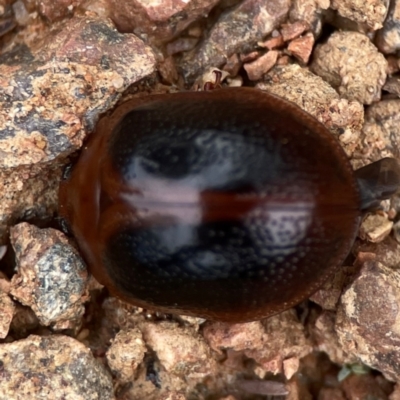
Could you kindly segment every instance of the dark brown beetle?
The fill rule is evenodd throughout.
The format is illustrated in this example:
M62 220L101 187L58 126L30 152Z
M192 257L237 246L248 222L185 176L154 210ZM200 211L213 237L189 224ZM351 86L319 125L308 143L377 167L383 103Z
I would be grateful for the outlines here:
M93 275L115 295L136 305L166 312L186 314L229 322L248 321L270 316L297 304L315 292L346 258L355 239L363 212L373 208L396 191L400 182L400 169L397 160L386 158L354 172L337 141L321 123L292 103L272 95L251 88L230 88L212 91L157 95L123 104L101 122L82 153L69 178L60 187L61 214L69 223Z

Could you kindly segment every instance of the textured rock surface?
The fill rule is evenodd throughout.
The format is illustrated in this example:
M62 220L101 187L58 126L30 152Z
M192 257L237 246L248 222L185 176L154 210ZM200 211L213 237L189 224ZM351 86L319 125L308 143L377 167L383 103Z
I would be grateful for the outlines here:
M341 98L333 88L320 77L307 70L297 65L290 65L286 66L278 66L271 70L262 82L257 84L258 88L268 91L295 103L310 114L316 118L335 134L349 156L353 154L354 150L359 146L360 136L360 130L362 127L364 116L364 111L362 105L356 101L351 101Z
M215 350L230 349L236 352L243 351L246 356L255 360L258 365L258 373L266 373L271 372L275 374L284 372L285 360L292 359L291 363L292 367L294 359L298 359L308 354L311 350L304 333L302 325L300 324L292 311L288 311L263 321L241 324L210 323L204 327L203 333L210 346ZM288 362L286 368L289 368ZM286 328L290 326L290 330Z
M367 0L369 1L361 0L333 0L331 6L333 9L337 10L340 15L358 23L366 25L370 30L376 30L381 28L386 17L389 5L389 0Z
M0 344L0 359L1 373L0 400L46 399L91 400L109 400L113 399L112 381L110 376L103 366L94 359L89 349L77 341L66 336L55 336L48 337L30 336L28 338L11 343Z
M215 373L215 361L211 356L210 350L200 335L193 334L192 330L188 328L180 328L177 324L168 322L163 322L159 324L144 323L140 325L140 329L146 342L155 352L160 362L167 371L178 375L182 375L189 379L199 377L203 377Z
M106 355L108 364L114 375L118 377L121 382L125 383L134 379L134 373L143 360L146 350L142 335L139 329L135 328L136 329L129 329L120 331L113 340L112 344L108 350Z
M399 157L400 153L400 102L397 98L392 100L384 100L368 107L365 116L365 123L363 127L361 136L362 140L360 148L364 157L368 157L372 162L383 157Z
M218 0L191 0L187 1L181 0L148 1L138 0L126 0L122 2L118 0L108 0L111 11L111 17L119 29L124 32L133 32L139 35L145 34L160 41L168 41L185 29L193 22L201 18L207 17L208 12L218 3Z
M42 230L26 223L21 223L11 229L11 241L16 254L17 266L17 273L12 277L10 293L23 304L31 307L42 324L47 326L51 325L57 329L64 329L73 327L80 322L84 312L84 304L88 299L87 281L88 277L87 271L77 250L73 248L66 237L60 232L51 228Z
M348 357L359 360L369 366L380 370L388 379L396 380L400 373L400 360L397 349L400 341L400 334L398 328L398 321L400 317L399 305L400 301L400 273L397 268L393 268L381 262L377 259L365 262L358 277L344 293L338 311L336 329L340 343Z
M219 67L225 63L230 56L236 52L243 52L250 48L258 41L262 39L274 30L285 18L289 10L290 0L280 0L272 2L266 2L258 0L245 0L236 7L223 13L210 31L208 35L195 51L185 56L183 61L180 66L184 77L190 81L209 67Z
M153 70L155 62L151 50L133 35L120 35L109 22L95 17L80 17L69 20L47 37L38 51L34 52L25 45L18 45L0 56L0 172L0 242L4 240L9 225L17 219L49 216L55 211L60 170L66 157L81 146L86 135L93 127L100 113L112 106L127 87L134 82L150 74Z
M336 89L340 95L349 100L355 100L365 104L369 104L380 99L381 95L380 91L385 82L387 62L383 56L371 42L367 36L356 32L335 32L329 38L327 42L316 47L311 68L316 74L320 76Z

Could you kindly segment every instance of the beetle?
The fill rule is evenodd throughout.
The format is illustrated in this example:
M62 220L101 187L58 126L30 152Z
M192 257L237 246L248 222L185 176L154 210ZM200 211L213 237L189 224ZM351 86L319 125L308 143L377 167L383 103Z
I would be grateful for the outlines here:
M343 149L324 125L294 104L277 96L251 88L226 88L207 92L189 92L155 95L122 104L109 116L102 119L68 178L60 186L60 214L70 225L92 274L116 296L141 307L229 322L243 322L271 316L297 304L314 293L343 262L355 240L363 213L378 206L380 201L395 193L400 183L400 168L397 159L386 158L354 171Z

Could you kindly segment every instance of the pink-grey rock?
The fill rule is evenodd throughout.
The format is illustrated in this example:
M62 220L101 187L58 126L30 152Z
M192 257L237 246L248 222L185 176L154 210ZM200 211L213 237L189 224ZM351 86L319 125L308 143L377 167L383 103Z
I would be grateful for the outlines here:
M249 63L244 64L244 69L246 70L248 77L251 81L256 81L262 78L262 76L270 70L275 64L277 60L279 52L275 50L271 50L262 56L258 58L254 61Z
M326 353L331 361L339 365L345 364L348 360L339 342L338 336L335 329L335 322L336 316L334 312L327 311L323 311L317 318L309 329L313 340L315 350Z
M380 254L376 258L364 263L359 275L341 297L341 302L337 312L336 329L339 341L349 360L356 360L382 372L387 379L396 381L400 373L400 356L398 352L398 348L400 341L400 333L398 327L398 323L400 316L400 273L397 267L390 267L390 255ZM400 246L391 244L392 252L396 253L398 261L400 255Z
M189 52L184 58L180 65L180 69L187 81L192 82L194 78L210 67L221 67L234 53L249 52L257 42L263 39L281 24L285 19L289 10L290 4L290 0L279 0L272 2L266 2L259 0L245 0L232 9L224 12L214 25L205 39L193 52Z
M1 378L0 391L0 399L5 400L49 399L100 400L110 400L114 399L112 380L105 368L94 358L89 349L74 339L66 336L57 335L42 337L32 335L25 339L9 343L0 344L0 374Z
M331 3L331 8L335 9L342 16L358 23L366 26L371 30L376 30L381 28L387 14L389 5L389 0L333 0Z
M110 4L109 0L83 0L80 5L80 10L92 12L103 18L103 19L110 18Z
M246 356L255 360L258 365L258 370L275 374L284 372L284 361L290 358L293 367L296 358L298 359L311 352L311 347L308 341L305 337L303 327L299 322L295 316L293 310L290 310L275 316L264 320L241 324L232 324L213 322L208 323L205 327L203 333L207 341L214 350L219 351L226 349L230 349L237 352L243 351Z
M260 47L267 48L268 50L272 50L281 47L285 44L282 35L277 31L273 31L270 38L266 39L265 41L261 41L256 44Z
M356 32L349 31L345 32L338 31L333 33L325 43L318 45L315 49L311 68L314 73L320 76L335 88L341 96L349 100L356 100L363 104L370 104L377 101L381 98L381 91L386 79L386 74L387 62L382 54L377 49L366 35Z
M383 241L390 233L393 227L393 221L389 220L388 215L382 212L368 215L362 222L360 229L359 235L361 239L367 240L371 242L377 243Z
M72 15L75 8L80 5L83 0L37 0L37 5L38 11L40 15L47 19L49 22L53 23L56 21Z
M147 349L143 340L142 334L138 328L133 328L131 329L121 330L114 338L111 345L106 354L108 364L114 375L118 377L119 381L124 383L126 382L133 381L135 372L141 362L142 362Z
M280 314L262 321L264 329L263 342L263 346L259 348L251 348L244 351L247 357L254 359L257 364L267 372L271 372L275 374L283 372L284 362L286 359L295 357L299 359L309 354L312 350L311 344L306 337L303 325L298 320L295 314L294 310L289 310Z
M123 35L117 32L111 22L91 15L73 18L65 22L49 34L36 52L21 44L0 55L0 243L5 241L8 227L17 219L42 218L52 216L57 207L57 192L61 171L67 156L79 149L88 132L92 130L100 114L112 106L128 86L152 73L155 65L155 59L149 47L133 35Z
M360 137L360 131L362 127L364 115L363 105L356 101L351 101L340 98L337 92L324 80L307 69L295 64L284 66L275 66L265 77L264 81L258 83L256 87L270 92L293 102L320 121L336 136L346 152L349 156L353 154L354 150L359 147Z
M358 271L358 266L356 265L348 266L344 265L339 268L329 280L316 292L309 299L321 306L324 310L328 310L335 311L339 300L341 295L344 288L351 283Z
M286 42L294 39L297 38L309 29L309 25L306 21L298 20L293 23L287 24L282 24L282 28L280 30L283 40L284 41Z
M321 32L322 26L322 22L325 11L330 7L330 0L293 0L292 5L289 16L291 21L303 21L307 23L313 33L318 37Z
M302 36L295 39L290 42L287 49L289 53L293 56L303 64L307 64L310 58L313 48L315 40L313 34L310 32Z
M362 130L362 139L360 149L362 156L372 161L385 157L397 157L400 155L399 151L400 147L400 99L392 99L390 100L384 100L372 105L367 108L365 116L365 123Z
M181 327L176 324L171 322L151 323L141 323L139 327L142 332L146 344L154 351L155 351L160 362L167 371L175 375L186 378L193 379L203 378L209 375L212 375L215 370L216 366L215 360L211 357L211 352L209 348L202 337L189 328Z
M16 255L17 267L17 272L11 280L11 295L23 304L32 308L41 323L46 326L51 325L56 329L72 328L81 321L84 311L84 305L89 296L87 288L88 274L85 266L76 249L72 247L68 240L61 232L51 228L41 229L26 223L21 223L11 229L11 242Z
M203 334L206 340L212 349L219 352L223 349L231 349L235 351L241 351L246 349L259 348L263 346L263 337L265 332L263 326L260 321L253 321L255 322L236 324L232 324L217 322L208 322L203 329Z
M206 17L209 12L218 2L218 0L167 0L161 1L127 0L123 1L115 0L109 0L109 5L111 12L111 17L119 29L124 32L133 32L138 35L144 34L163 42L171 40L196 20Z

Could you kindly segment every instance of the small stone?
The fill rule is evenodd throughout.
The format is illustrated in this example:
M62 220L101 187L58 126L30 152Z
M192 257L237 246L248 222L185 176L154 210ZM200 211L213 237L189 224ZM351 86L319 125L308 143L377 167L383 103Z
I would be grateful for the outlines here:
M96 14L103 19L110 18L110 7L109 0L83 0L83 1L80 5L79 9L83 11L84 12L88 11Z
M308 33L308 34L293 40L289 43L288 47L288 51L302 63L307 64L309 60L314 44L315 39L312 33Z
M363 221L360 228L360 236L363 240L367 240L371 242L376 243L383 241L390 233L392 229L393 225L393 221L390 221L386 213L377 213L368 215Z
M23 304L31 307L43 325L51 325L56 329L63 329L70 328L81 321L84 311L84 304L88 299L87 283L88 277L86 267L78 253L69 243L67 238L60 232L51 228L42 230L26 223L21 223L11 229L11 243L16 253L17 267L17 273L12 277L10 293Z
M338 365L342 365L349 361L344 352L339 342L338 336L335 329L335 320L336 316L334 312L327 311L323 311L317 318L311 328L311 333L313 341L315 344L315 350L322 352L328 355L330 360Z
M361 139L363 144L360 148L364 148L365 155L371 162L386 157L397 157L400 146L400 102L396 99L390 100L383 100L368 107L365 116L365 122L362 131Z
M20 305L17 303L13 319L10 327L12 332L16 332L20 335L26 336L30 332L35 329L37 329L40 325L39 321L34 312L30 308Z
M283 24L281 30L281 34L284 42L289 41L298 37L304 33L305 31L309 29L309 24L305 21L300 21L302 20L289 24Z
M257 45L260 47L267 48L268 50L272 50L276 48L282 47L284 45L284 41L282 35L279 34L277 37L273 37L269 39L262 42L258 42Z
M38 0L38 9L39 13L49 21L53 23L54 22L62 19L69 15L75 7L79 6L82 0Z
M141 323L139 327L147 344L156 353L160 362L168 372L187 379L198 378L203 378L214 373L216 366L215 361L211 356L211 351L201 336L189 328L181 327L175 323L170 322L152 323Z
M335 10L337 10L340 15L351 20L361 24L365 24L368 28L375 31L381 28L387 14L389 2L388 0L370 0L366 1L360 0L333 0L331 3L331 7Z
M387 63L388 61L387 74L390 76L395 74L399 71L400 67L399 66L399 62L398 58L393 55L390 55L386 57Z
M113 340L111 347L108 350L106 354L107 361L112 371L122 383L125 383L133 380L136 369L143 360L146 349L140 330L137 328L132 328L134 329L123 330L118 333Z
M159 41L165 42L170 40L177 36L191 24L200 18L206 16L219 0L204 0L200 1L194 0L176 1L172 0L167 2L159 1L127 0L122 1L118 0L108 0L111 17L121 32L133 32L140 36L147 35Z
M244 64L244 68L246 71L249 79L253 81L260 80L263 76L265 74L274 66L277 60L279 52L275 50L271 50L253 62Z
M240 54L240 61L244 63L249 63L253 61L254 61L260 57L260 55L259 51L253 51L249 53Z
M353 361L357 360L370 367L381 371L387 379L396 381L400 373L400 357L398 351L398 344L400 340L400 335L397 328L400 315L399 305L400 301L400 272L398 268L398 261L400 257L400 245L390 243L391 252L384 245L381 254L376 254L376 259L364 262L358 276L342 295L340 305L337 312L336 325L336 330L340 344L348 359ZM394 267L390 266L392 257L394 261Z
M9 343L0 344L0 368L1 372L0 399L52 399L101 400L109 400L113 398L113 390L112 379L106 370L93 356L89 349L74 339L63 335L58 335L41 337L32 335L25 339Z
M350 141L342 146L349 157L360 145L361 138L360 131L363 125L364 115L364 108L359 102L346 100L339 97L338 93L326 82L320 77L310 71L295 64L284 66L275 66L267 75L264 80L256 85L259 89L268 91L295 103L304 110L312 115L322 123L339 139L345 130L350 130Z
M314 34L315 36L319 36L321 32L322 26L322 21L326 13L323 11L329 9L330 5L330 0L293 0L292 7L290 13L290 21L303 21L307 23L310 29Z
M226 349L228 348L237 351L241 351L247 349L262 347L264 331L262 324L258 321L240 324L231 324L219 322L210 322L205 325L203 329L203 334L206 340L212 349L218 352L222 349Z
M250 348L244 350L246 356L255 360L255 362L265 369L265 371L270 372L275 374L283 372L283 361L290 358L301 358L310 353L312 349L308 340L305 336L304 327L298 320L293 310L289 310L282 313L262 321L264 332L262 339L262 346Z
M310 297L310 300L316 303L321 306L325 310L329 310L333 311L336 310L338 302L342 293L344 287L350 284L354 278L358 271L357 266L341 266L328 281L324 283L322 287Z
M384 85L386 78L386 74L387 62L384 57L371 42L367 36L357 32L338 32L332 34L326 42L316 47L311 65L311 70L315 73L320 76L338 90L339 94L350 100L356 100L364 104L370 104L380 99L382 86Z

